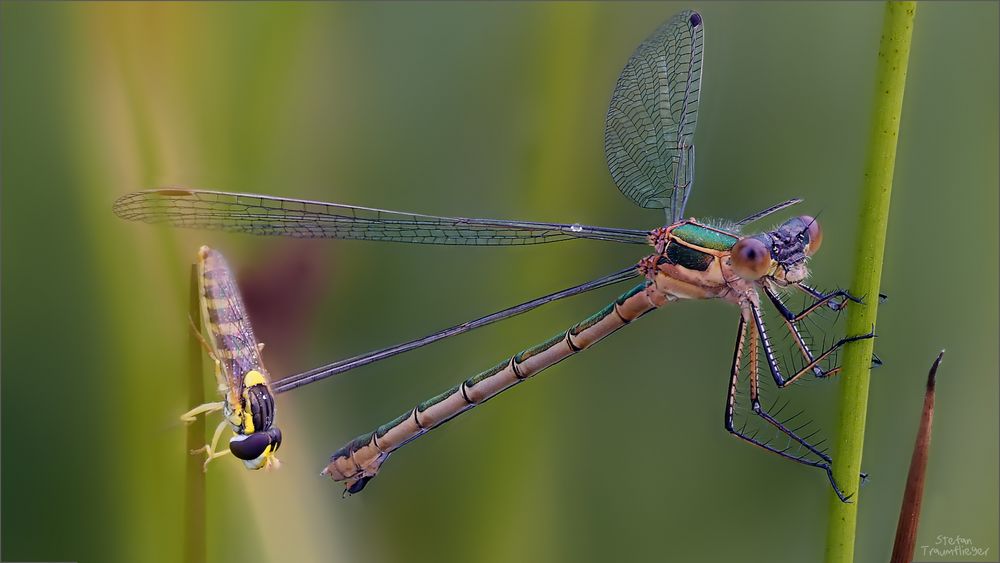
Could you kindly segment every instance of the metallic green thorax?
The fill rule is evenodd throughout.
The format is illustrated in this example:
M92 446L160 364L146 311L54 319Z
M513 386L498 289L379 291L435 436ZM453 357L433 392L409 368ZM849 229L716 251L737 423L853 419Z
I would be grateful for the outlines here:
M670 233L678 239L691 245L714 250L728 251L738 242L739 238L733 235L696 223L689 222L673 229Z
M665 255L668 262L695 271L704 271L708 269L715 258L713 254L703 251L729 251L739 239L733 235L693 222L687 222L674 228L670 232L670 240L665 249Z

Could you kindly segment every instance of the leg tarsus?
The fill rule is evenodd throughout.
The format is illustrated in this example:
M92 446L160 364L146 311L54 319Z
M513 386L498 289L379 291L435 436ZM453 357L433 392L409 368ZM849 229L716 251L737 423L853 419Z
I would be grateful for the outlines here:
M230 453L228 448L224 450L217 452L210 451L210 447L206 445L204 446L190 451L190 455L196 455L204 451L207 455L205 462L203 464L203 472L207 473L209 463L215 459L222 457Z
M846 504L852 504L853 502L851 499L855 493L845 495L835 480L832 469L829 465L825 465L824 468L828 476L829 481L835 493L841 501Z
M208 464L213 460L226 455L230 453L229 447L221 451L216 451L221 435L225 428L228 422L224 420L217 427L213 435L211 443L196 449L190 450L190 455L196 455L202 452L206 452L206 459L203 465L203 471L207 473Z
M874 369L882 366L883 362L877 354L873 353L872 356L871 369Z
M838 347L848 343L857 341L877 338L877 334L875 334L874 330L874 326L872 326L872 330L867 333L861 335L849 336L841 338L838 342L834 347Z
M804 313L808 314L810 310L823 305L834 311L840 311L846 306L848 302L853 302L857 304L862 304L864 299L855 296L843 289L839 289L825 294L805 284L799 283L794 286L817 301L814 304L803 311L800 316ZM842 300L836 300L839 296Z

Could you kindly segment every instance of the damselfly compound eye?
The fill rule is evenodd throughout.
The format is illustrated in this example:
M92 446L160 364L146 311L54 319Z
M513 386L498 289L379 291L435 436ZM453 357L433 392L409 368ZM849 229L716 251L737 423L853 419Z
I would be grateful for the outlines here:
M732 265L735 272L743 278L753 280L759 279L767 273L770 268L772 260L771 254L763 242L755 238L743 238L732 248Z
M805 215L798 217L806 229L805 233L808 238L808 243L805 248L805 254L811 256L816 253L821 245L823 236L822 231L818 222L815 218Z

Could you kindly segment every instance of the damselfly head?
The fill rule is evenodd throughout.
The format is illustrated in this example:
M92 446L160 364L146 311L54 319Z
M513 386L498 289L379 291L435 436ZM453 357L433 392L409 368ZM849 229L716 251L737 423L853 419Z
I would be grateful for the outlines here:
M275 454L281 443L281 430L273 426L266 430L245 435L241 434L233 436L230 440L229 448L232 454L243 461L245 466L249 469L255 470L265 468L277 468L279 464Z
M766 276L780 283L796 283L805 279L808 274L805 263L820 247L822 240L822 232L815 218L804 215L790 219L772 231L741 239L731 250L731 264L735 273L748 280L758 280Z
M812 217L804 215L790 219L768 234L773 242L772 252L781 264L789 266L804 261L806 257L812 256L820 247L822 240L822 233L818 221Z
M809 275L805 265L806 260L818 251L822 241L822 233L818 221L812 217L804 215L790 219L769 234L773 242L772 254L779 264L779 275L774 276L777 280L782 280L788 283L797 283L802 281Z

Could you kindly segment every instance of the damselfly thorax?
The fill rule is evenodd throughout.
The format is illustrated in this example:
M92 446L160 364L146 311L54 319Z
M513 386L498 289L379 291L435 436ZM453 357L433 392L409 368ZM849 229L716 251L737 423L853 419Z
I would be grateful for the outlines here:
M805 261L819 249L822 239L819 223L813 217L801 216L788 221L773 231L745 238L736 233L692 219L685 220L663 228L653 230L648 238L656 253L640 261L639 269L652 283L653 290L663 293L667 300L720 298L742 307L747 301L760 305L754 282L765 284L773 291L793 283L803 282L808 277Z

